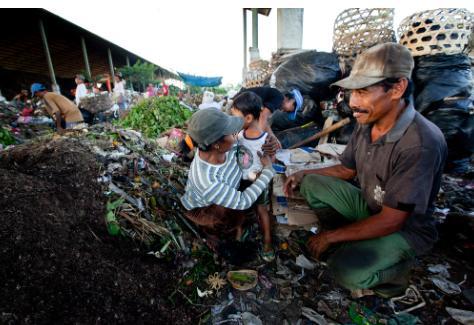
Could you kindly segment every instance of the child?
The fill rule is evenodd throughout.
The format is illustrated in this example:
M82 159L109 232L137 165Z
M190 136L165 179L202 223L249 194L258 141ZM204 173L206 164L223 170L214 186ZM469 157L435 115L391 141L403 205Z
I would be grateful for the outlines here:
M243 173L241 185L247 186L254 182L261 171L263 167L260 161L261 148L265 141L268 134L260 129L258 121L262 109L262 102L259 96L252 92L243 92L234 99L231 111L232 115L241 117L244 121L243 129L238 135L238 160ZM274 252L272 248L270 217L268 210L269 198L268 187L257 200L257 213L263 233L264 239L262 257L265 261L272 261L274 258Z

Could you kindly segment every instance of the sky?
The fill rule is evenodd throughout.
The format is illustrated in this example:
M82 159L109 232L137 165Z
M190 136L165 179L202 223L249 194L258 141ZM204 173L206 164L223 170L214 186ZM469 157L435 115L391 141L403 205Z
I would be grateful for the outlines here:
M215 0L192 1L131 0L101 1L93 0L71 1L48 0L44 1L2 1L2 5L25 6L40 6L163 67L181 72L205 76L223 76L223 84L235 84L241 81L243 64L243 26L242 7L273 8L268 18L259 14L259 47L261 59L269 60L277 47L277 8L304 8L303 29L303 48L331 52L333 27L337 15L347 8L356 7L366 8L375 7L395 7L395 30L402 19L418 11L444 7L446 2L436 0L398 1L351 1L343 0L333 1L329 4L324 1L258 1ZM466 8L474 13L474 1L449 1L449 6ZM247 46L251 46L251 13L248 11L248 29Z

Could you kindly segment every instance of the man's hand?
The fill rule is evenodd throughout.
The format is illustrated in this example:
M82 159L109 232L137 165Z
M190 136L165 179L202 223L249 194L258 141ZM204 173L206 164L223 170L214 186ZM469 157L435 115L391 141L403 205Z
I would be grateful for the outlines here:
M326 251L330 245L330 243L328 239L327 233L323 232L321 233L313 236L308 240L307 245L309 251L312 255L314 257L319 260L320 257L322 253Z
M269 156L258 151L257 154L259 156L262 166L267 167L267 168L272 166L272 158Z
M299 186L303 179L305 175L303 171L298 171L287 178L283 186L283 191L286 197L290 197L293 196L293 191Z
M281 148L281 145L276 137L271 135L272 134L268 134L266 138L265 142L262 146L262 150L265 155L273 156L275 155L277 150Z

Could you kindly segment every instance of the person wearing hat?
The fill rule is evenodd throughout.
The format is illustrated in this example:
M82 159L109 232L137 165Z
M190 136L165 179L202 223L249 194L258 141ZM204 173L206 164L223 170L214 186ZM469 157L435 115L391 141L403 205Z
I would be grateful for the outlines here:
M244 123L242 118L229 115L217 109L211 108L205 110L201 110L193 114L188 125L188 132L197 149L196 153L191 165L184 194L180 200L187 211L186 215L189 219L201 227L208 237L208 242L212 249L217 249L218 238L232 238L239 239L242 234L242 224L245 218L245 211L251 208L266 188L275 173L272 167L272 160L269 155L265 154L260 157L263 168L260 174L255 181L243 191L239 191L239 187L242 176L242 170L238 163L238 152L236 144L237 134L242 128Z
M117 72L114 77L115 82L114 83L113 94L120 109L126 109L127 107L126 99L125 94L125 80L124 80L121 72Z
M395 43L386 43L372 47L358 56L349 77L339 81L335 85L351 91L349 105L358 123L345 150L341 156L339 165L315 170L300 171L290 176L284 184L284 189L288 196L297 186L311 207L319 210L321 217L324 211L337 211L332 220L340 215L347 225L311 236L307 243L309 251L318 259L329 247L332 252L328 252L328 265L338 282L359 296L372 293L387 297L403 293L408 284L410 267L414 256L427 252L438 238L433 217L434 201L440 187L440 181L447 152L446 142L440 130L416 111L413 105L411 75L414 63L411 53L404 47ZM347 181L357 177L361 188L353 186Z
M44 103L48 113L55 121L56 127L59 133L62 133L66 129L72 128L78 124L83 122L83 117L77 106L67 98L59 94L52 92L48 92L42 84L38 83L31 84L31 91L32 97L39 97Z
M81 98L86 96L87 94L87 89L85 85L85 78L83 75L79 74L78 73L75 77L75 82L77 86L75 92L75 102L78 107L80 107L80 104Z

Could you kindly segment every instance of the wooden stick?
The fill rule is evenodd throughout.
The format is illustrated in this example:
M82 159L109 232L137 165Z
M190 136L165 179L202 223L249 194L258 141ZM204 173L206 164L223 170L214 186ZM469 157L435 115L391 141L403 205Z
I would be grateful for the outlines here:
M350 123L350 118L346 118L321 131L312 136L293 145L288 149L294 149L302 146L305 144L318 139L321 137L326 135Z

